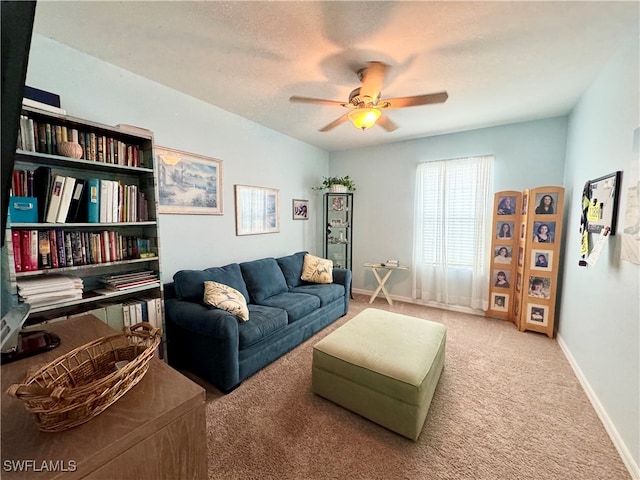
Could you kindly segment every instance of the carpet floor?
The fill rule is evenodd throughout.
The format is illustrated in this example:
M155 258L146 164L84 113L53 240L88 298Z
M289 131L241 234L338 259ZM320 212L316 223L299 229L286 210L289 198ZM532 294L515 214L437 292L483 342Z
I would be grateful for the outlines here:
M397 302L390 307L381 298L369 306L366 296L356 295L348 314L247 380L232 393L224 395L202 380L194 379L207 389L206 415L207 421L209 479L276 479L280 480L353 479L378 479L623 480L631 478L557 342L541 334L520 332L509 322ZM311 390L312 346L368 306L440 322L448 328L445 365L420 438L413 442L313 394Z

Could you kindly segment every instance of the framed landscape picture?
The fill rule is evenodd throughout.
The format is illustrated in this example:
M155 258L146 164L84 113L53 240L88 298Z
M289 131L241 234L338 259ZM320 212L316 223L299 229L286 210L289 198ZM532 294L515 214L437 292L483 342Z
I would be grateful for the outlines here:
M279 224L279 190L270 188L240 185L235 185L236 227L236 235L246 235L270 233L276 233L280 231Z
M163 147L154 146L158 175L159 197L159 213L176 214L223 214L222 201L222 160L215 159Z

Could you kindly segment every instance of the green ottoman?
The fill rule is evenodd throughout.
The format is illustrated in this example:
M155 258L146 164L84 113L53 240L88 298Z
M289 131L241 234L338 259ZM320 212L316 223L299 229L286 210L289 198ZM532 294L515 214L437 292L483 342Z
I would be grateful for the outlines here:
M395 313L369 308L359 314L316 344L313 350L312 377L312 388L313 392L376 423L413 440L417 440L420 434L444 364L446 336L446 328L442 324Z

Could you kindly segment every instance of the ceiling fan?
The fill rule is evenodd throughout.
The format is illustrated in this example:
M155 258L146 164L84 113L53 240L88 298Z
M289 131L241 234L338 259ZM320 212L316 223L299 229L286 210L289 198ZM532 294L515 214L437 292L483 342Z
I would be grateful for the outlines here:
M373 61L357 72L358 78L362 82L362 86L353 90L350 94L348 102L344 102L297 96L290 96L291 102L336 106L341 106L351 110L319 130L324 133L349 120L359 129L365 130L377 123L386 130L390 132L398 129L397 125L381 112L381 110L442 103L448 99L447 91L423 95L385 99L381 99L381 89L387 72L390 66L381 62Z

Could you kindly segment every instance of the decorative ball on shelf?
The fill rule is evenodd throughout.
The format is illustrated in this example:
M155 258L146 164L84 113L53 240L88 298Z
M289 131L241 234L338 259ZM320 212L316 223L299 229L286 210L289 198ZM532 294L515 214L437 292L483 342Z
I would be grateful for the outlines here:
M82 158L83 154L82 146L78 143L74 142L59 142L57 146L58 155L77 159Z

